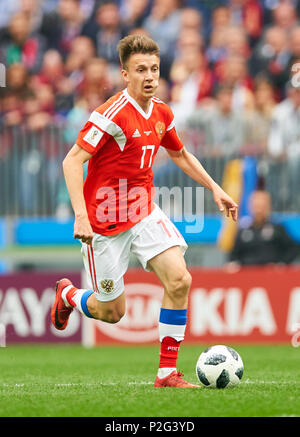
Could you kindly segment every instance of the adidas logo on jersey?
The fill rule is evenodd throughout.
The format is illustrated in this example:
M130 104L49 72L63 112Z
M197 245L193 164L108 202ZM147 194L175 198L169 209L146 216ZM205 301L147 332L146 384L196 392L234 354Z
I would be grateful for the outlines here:
M141 137L141 135L138 129L136 129L132 136L133 138L137 137Z

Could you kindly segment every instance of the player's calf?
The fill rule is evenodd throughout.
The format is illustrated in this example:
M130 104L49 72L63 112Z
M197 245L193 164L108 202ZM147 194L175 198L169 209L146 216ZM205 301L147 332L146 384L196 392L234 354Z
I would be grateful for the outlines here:
M57 282L57 288L56 299L51 311L52 322L57 329L65 329L68 322L69 316L74 308L86 316L109 323L118 323L125 313L125 299L123 294L113 301L106 302L102 302L97 299L93 290L79 289L74 286L68 279L64 279Z
M100 302L93 293L88 300L88 305L89 311L93 318L100 320L105 322L114 324L119 322L125 313L125 302L123 298L118 298L113 301L105 302Z

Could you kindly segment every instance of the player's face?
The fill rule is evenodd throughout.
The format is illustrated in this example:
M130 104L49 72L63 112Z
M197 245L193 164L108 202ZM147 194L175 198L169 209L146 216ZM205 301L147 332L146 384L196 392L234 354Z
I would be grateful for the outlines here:
M158 86L159 80L159 60L158 56L151 54L132 54L127 62L126 70L122 70L122 74L127 84L129 93L134 97L137 102L141 101L150 100L154 95Z

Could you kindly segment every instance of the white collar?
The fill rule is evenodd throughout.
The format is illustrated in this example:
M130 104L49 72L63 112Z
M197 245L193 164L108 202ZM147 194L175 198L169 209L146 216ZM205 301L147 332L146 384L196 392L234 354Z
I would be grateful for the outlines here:
M123 93L128 100L143 117L148 120L150 117L152 113L153 107L153 102L151 98L151 100L149 108L147 114L136 101L136 100L129 95L127 88L123 90Z

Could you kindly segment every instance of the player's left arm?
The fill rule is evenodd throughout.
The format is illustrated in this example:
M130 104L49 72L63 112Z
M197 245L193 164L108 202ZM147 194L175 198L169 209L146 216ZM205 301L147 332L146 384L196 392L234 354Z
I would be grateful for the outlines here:
M167 151L170 157L176 165L195 181L211 191L215 202L221 212L226 211L227 218L231 214L232 219L236 222L238 215L238 204L218 185L206 171L198 160L194 155L187 151L184 146L179 150L173 150L166 148Z

